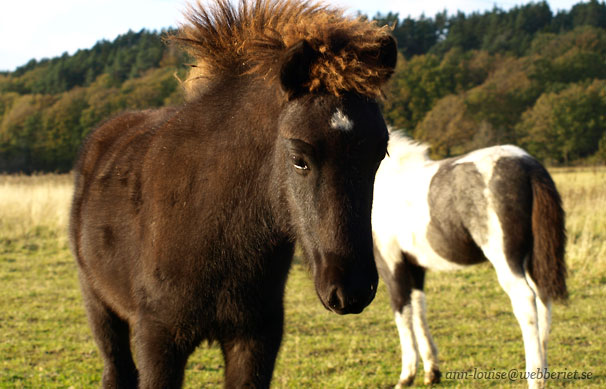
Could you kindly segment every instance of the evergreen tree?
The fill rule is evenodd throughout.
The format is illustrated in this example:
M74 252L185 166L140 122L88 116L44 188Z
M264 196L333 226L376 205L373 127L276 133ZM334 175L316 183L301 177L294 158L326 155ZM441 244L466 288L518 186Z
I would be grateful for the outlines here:
M578 160L606 160L605 105L606 83L606 3L598 0L588 0L554 15L546 1L517 6L505 11L497 7L485 12L447 14L445 10L432 17L402 18L396 13L378 14L373 18L378 24L392 26L400 53L399 63L386 92L383 111L388 124L431 143L434 156L445 157L497 143L512 142L526 147L540 158L557 163L568 163ZM99 122L127 109L139 109L181 103L183 98L175 73L183 80L187 69L182 65L192 61L184 54L163 44L162 35L171 31L153 32L142 30L138 32L129 31L112 41L100 40L92 48L50 59L31 60L13 72L0 72L0 171L68 171L81 141Z

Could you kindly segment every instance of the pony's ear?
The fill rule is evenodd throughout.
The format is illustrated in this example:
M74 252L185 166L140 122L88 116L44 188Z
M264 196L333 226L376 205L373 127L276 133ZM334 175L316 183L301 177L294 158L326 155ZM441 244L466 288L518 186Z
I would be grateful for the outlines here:
M396 39L390 35L388 35L381 38L379 47L377 50L367 51L362 53L362 61L374 67L377 67L384 70L384 81L388 80L394 72L397 61L398 53Z
M380 60L384 67L390 69L392 73L396 66L397 62L397 58L398 54L397 45L395 38L390 35L382 39L381 43L380 56Z
M280 72L280 80L282 87L286 93L289 100L305 92L305 86L310 80L310 70L311 66L316 59L318 54L306 40L302 40L290 47L284 55Z

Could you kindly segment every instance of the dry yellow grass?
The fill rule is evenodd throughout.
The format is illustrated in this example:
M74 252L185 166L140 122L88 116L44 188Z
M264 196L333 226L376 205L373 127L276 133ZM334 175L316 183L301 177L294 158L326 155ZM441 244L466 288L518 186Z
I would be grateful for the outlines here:
M595 273L596 268L601 271L606 270L606 168L600 168L552 169L551 172L562 197L567 218L566 225L568 234L567 257L569 268L573 271L585 272L587 271Z
M562 196L567 217L567 228L569 240L567 248L567 261L571 270L584 272L597 266L601 269L606 269L606 168L559 168L550 170ZM22 176L0 175L0 232L3 239L34 238L42 232L52 231L63 242L68 241L66 233L73 182L72 175L47 175Z
M71 175L61 175L47 174L45 175L24 176L18 175L0 175L0 233L3 240L10 240L26 238L35 239L37 235L46 232L54 233L62 241L67 241L67 226L69 214L69 209L73 186Z

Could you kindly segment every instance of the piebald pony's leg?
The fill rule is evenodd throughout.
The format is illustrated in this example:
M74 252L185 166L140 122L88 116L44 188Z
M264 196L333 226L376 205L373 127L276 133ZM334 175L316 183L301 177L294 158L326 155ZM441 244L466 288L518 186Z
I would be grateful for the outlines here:
M548 368L547 352L547 348L549 335L551 324L551 301L545 302L541 299L537 297L536 302L539 319L539 332L541 345L541 349L543 354L543 366L545 372Z
M379 274L386 285L390 296L390 300L400 341L401 351L402 370L399 381L395 388L400 388L411 385L414 381L419 357L416 345L413 324L413 307L411 303L411 293L413 285L412 277L414 278L409 264L397 245L392 245L388 248L384 246L382 252L377 248L375 240L375 259Z
M543 358L543 365L546 372L548 368L547 349L549 335L551 324L551 301L547 299L541 299L538 288L532 279L527 269L525 267L525 276L528 283L533 290L536 296L535 301L537 309L540 344Z
M417 345L415 341L415 336L413 326L413 308L410 302L399 311L395 311L395 320L399 335L401 348L402 368L399 381L395 388L399 389L405 386L410 386L414 382L418 361L418 356Z
M508 295L511 301L514 314L521 328L524 344L526 364L526 371L530 373L545 372L545 359L543 353L543 347L540 340L539 319L539 310L545 317L545 312L537 308L538 297L526 279L523 261L511 261L521 265L517 268L513 268L506 257L502 234L497 217L494 213L491 225L493 230L486 244L482 245L482 250L495 268L500 285ZM528 381L529 388L533 389L544 387L544 379L532 379L529 374Z
M431 336L427 322L424 289L425 269L417 264L416 258L412 254L393 247L391 250L385 248L382 253L376 250L375 257L379 273L386 284L388 288L400 340L402 367L399 381L395 388L401 388L412 384L415 378L420 354L423 361L425 373L424 380L425 384L432 384L439 383L441 376L436 347Z
M518 321L522 331L526 358L526 371L530 373L544 372L544 358L542 354L542 350L539 332L539 321L536 303L536 296L526 281L525 277L507 271L504 266L499 266L497 272L499 282L510 298L515 316ZM529 388L537 388L542 387L543 381L529 378L528 380Z
M441 374L439 368L439 364L437 348L430 333L426 315L426 301L424 291L417 289L412 289L411 299L413 318L413 326L417 347L423 361L424 371L425 372L424 381L426 385L434 384L440 382Z

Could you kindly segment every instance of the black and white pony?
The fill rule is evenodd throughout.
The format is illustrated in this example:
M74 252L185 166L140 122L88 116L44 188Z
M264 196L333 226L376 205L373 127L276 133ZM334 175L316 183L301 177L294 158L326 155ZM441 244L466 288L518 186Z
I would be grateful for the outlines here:
M392 131L387 156L382 163L376 176L372 218L376 260L379 273L388 287L402 348L402 371L397 387L412 384L416 373L419 352L423 361L426 385L440 381L437 350L429 332L425 311L424 278L426 269L452 270L489 260L495 268L499 283L509 296L523 335L527 372L547 370L547 347L552 300L567 298L564 252L566 237L560 197L549 174L541 164L522 149L509 145L480 149L456 158L434 161L428 157L427 147ZM531 388L544 386L544 380L529 379L528 383Z

